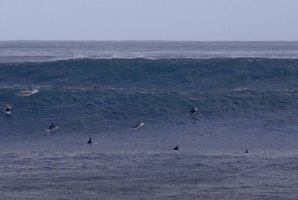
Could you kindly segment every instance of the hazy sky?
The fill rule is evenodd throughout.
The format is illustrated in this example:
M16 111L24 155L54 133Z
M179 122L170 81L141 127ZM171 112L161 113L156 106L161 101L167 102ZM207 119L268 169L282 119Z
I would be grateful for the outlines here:
M229 40L294 40L298 41L298 0L0 0L0 40L122 40L196 40L200 41Z

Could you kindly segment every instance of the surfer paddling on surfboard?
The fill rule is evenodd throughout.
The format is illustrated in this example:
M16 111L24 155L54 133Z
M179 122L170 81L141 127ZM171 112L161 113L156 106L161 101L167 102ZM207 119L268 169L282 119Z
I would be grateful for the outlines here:
M188 115L193 116L197 113L198 109L199 108L194 107L190 110L190 114Z
M145 123L139 122L138 122L135 127L136 129L141 128L144 124Z
M135 126L135 127L129 129L133 130L137 130L141 128L143 125L144 127L144 123L142 122L138 122Z
M17 95L20 96L30 96L35 94L39 92L38 88L32 88L28 90L23 90L18 93Z

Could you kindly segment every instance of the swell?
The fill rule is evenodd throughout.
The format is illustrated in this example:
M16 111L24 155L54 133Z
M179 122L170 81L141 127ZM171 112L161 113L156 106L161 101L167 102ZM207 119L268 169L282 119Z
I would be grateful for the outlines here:
M165 59L159 60L137 59L84 59L34 63L0 64L0 104L12 104L14 108L13 115L9 117L4 115L0 116L1 133L31 133L37 130L43 130L52 122L58 123L67 132L91 132L111 130L122 130L135 125L136 121L142 121L156 125L189 123L194 123L187 115L191 107L196 106L200 109L196 119L201 120L249 118L254 120L263 119L267 116L271 120L269 126L281 123L293 123L297 122L298 96L298 60L292 59L239 58L235 59L224 58L212 59ZM23 89L27 89L33 86L40 87L40 93L29 97L20 97L15 94Z
M163 59L159 60L137 59L73 59L69 60L35 63L27 63L9 64L0 63L0 87L15 86L19 87L24 86L26 87L34 85L40 86L79 87L88 87L101 88L110 87L164 89L162 90L197 91L213 91L232 90L236 88L263 89L298 89L298 59L278 59L256 58L214 58L212 59Z

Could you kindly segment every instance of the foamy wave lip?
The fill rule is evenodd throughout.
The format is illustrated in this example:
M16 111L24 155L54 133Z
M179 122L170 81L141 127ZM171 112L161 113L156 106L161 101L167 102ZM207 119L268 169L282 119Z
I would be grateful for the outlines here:
M22 90L34 88L41 89L45 89L50 88L53 86L47 85L34 85L36 84L32 85L28 84L29 85L20 85L16 84L14 85L0 85L0 89L5 90L9 89L10 90Z
M146 59L150 60L171 59L198 59L202 60L211 59L224 59L228 58L232 59L237 58L242 59L240 58L255 59L294 59L292 60L298 59L298 54L294 55L275 55L253 54L233 54L233 53L225 55L223 54L208 54L190 55L186 55L180 54L182 55L162 54L155 54L149 53L151 54L141 53L133 53L131 54L120 54L98 55L93 56L85 55L70 56L62 57L54 57L46 58L42 56L26 57L15 57L11 60L7 59L0 59L0 63L20 64L21 63L45 63L50 62L67 61L71 61L88 59L92 60L109 59Z
M245 87L243 88L237 88L233 89L233 91L240 92L249 90L249 89Z
M72 60L89 59L89 57L83 56L72 56L74 57L69 57L55 58L48 60L48 62L65 61Z

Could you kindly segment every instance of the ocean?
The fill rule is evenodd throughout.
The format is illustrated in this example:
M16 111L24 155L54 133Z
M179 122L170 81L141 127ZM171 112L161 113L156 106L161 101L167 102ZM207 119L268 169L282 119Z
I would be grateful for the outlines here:
M12 115L6 115L3 111L0 117L0 199L73 199L139 200L156 199L166 200L170 199L239 200L271 200L298 199L298 46L298 42L182 42L160 41L122 41L116 42L80 41L3 41L0 44L0 97L1 111L9 104L12 108ZM28 96L20 95L20 91L25 91L34 88L38 88L38 93ZM60 128L54 131L46 131L52 122ZM193 107L198 107L198 112L193 116L188 115ZM137 130L133 128L139 122L143 122L144 126ZM179 144L178 152L172 149ZM92 144L86 143L92 137Z

